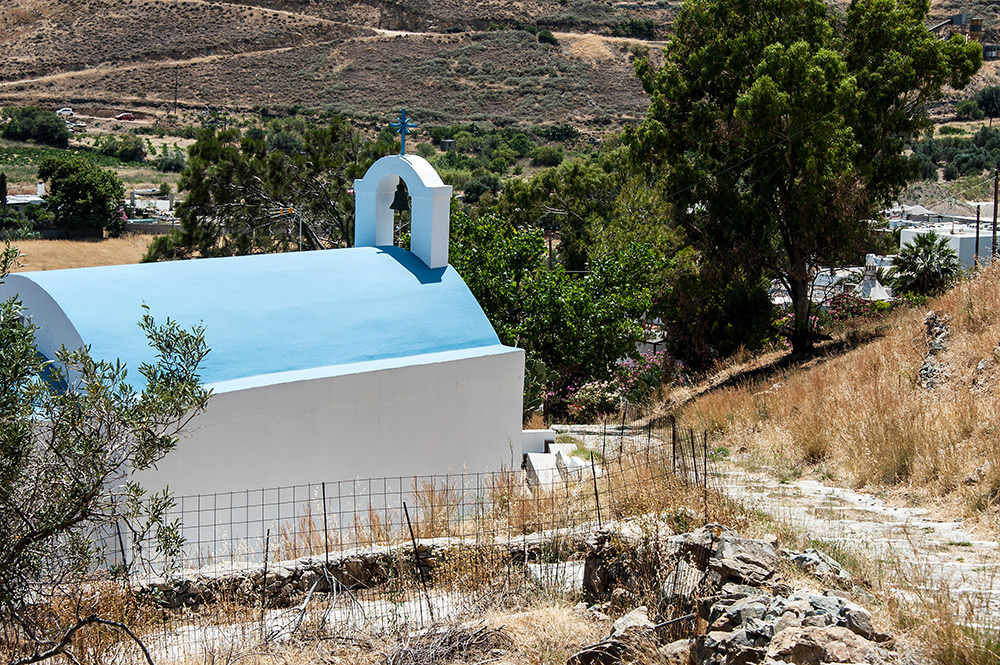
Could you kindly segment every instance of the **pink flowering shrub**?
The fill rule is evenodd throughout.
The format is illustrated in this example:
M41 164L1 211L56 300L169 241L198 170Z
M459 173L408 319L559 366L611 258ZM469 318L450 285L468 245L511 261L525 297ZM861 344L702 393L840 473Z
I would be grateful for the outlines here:
M835 295L831 300L828 309L830 315L834 322L845 324L851 323L858 324L877 322L883 318L884 313L875 302L861 298L849 293Z
M666 351L658 352L645 352L635 359L627 359L615 367L613 380L619 387L619 392L622 397L633 404L642 404L648 401L653 394L665 381L673 377L665 376L668 365L672 370L674 365Z
M615 412L620 408L621 400L621 394L618 387L611 381L604 381L596 380L584 384L578 389L568 402L568 415L572 420L580 422L595 422L602 419Z

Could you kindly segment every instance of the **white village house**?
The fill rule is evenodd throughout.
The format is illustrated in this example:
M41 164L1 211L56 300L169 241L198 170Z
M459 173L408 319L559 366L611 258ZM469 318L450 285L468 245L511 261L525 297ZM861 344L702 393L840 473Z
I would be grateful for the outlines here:
M484 471L520 465L522 450L521 414L524 367L524 351L502 345L472 293L447 260L451 186L444 185L429 163L417 156L396 155L379 159L362 179L356 181L356 248L11 274L0 287L0 299L18 295L36 327L38 350L50 359L58 348L89 345L93 357L126 362L131 380L141 381L137 366L153 357L138 323L145 303L157 319L172 318L185 327L202 324L211 350L201 376L215 396L176 450L140 479L150 491L168 485L177 496L342 479ZM401 177L412 199L412 252L392 245L392 198Z

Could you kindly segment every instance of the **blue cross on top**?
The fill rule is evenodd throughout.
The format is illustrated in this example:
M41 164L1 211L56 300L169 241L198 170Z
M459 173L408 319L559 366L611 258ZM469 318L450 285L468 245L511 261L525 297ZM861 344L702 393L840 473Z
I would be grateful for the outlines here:
M390 123L390 128L394 129L400 136L401 142L400 155L405 155L405 139L407 134L411 133L413 129L415 129L419 126L410 121L406 116L406 109L402 108L400 117L395 121Z

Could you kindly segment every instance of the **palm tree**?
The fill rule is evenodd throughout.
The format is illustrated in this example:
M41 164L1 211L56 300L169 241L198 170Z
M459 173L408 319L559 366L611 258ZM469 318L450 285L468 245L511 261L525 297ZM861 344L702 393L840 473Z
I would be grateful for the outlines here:
M912 242L903 246L895 260L892 273L898 293L914 292L920 295L931 295L944 289L960 273L960 265L957 253L949 246L947 237L931 232L915 235Z

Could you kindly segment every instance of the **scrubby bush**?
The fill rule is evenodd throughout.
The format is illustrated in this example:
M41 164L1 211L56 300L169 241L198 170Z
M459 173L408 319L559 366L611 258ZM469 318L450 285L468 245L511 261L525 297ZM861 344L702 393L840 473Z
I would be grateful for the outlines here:
M657 30L655 21L651 19L644 19L633 18L617 23L612 29L612 35L620 37L628 37L651 40L655 39Z
M539 146L530 152L532 166L550 167L559 165L563 159L563 155L562 150L549 146Z
M469 203L473 203L478 202L479 198L488 191L495 195L500 191L501 186L499 178L495 174L489 173L473 179L464 185L464 200Z
M6 119L6 123L0 123L0 136L8 140L31 141L59 148L67 148L70 134L64 119L53 112L36 107L17 108L9 107L0 110L0 118Z
M554 36L552 32L548 30L542 30L538 32L538 41L541 43L556 46L559 44L558 39Z
M144 162L147 152L147 143L141 138L133 134L127 134L120 136L109 135L99 138L95 141L95 148L102 154L117 158L123 161L136 162Z
M944 135L960 135L967 134L965 130L959 127L944 125L939 128L939 134Z
M960 119L965 120L979 120L984 118L985 114L974 99L966 99L957 103L955 107L956 116Z
M186 159L185 152L175 145L171 151L165 146L163 146L159 155L156 160L156 169L162 172L173 172L178 173L183 172L186 165Z
M267 136L267 144L268 150L272 152L279 151L289 155L294 155L303 151L303 143L294 135L285 131L278 131Z

